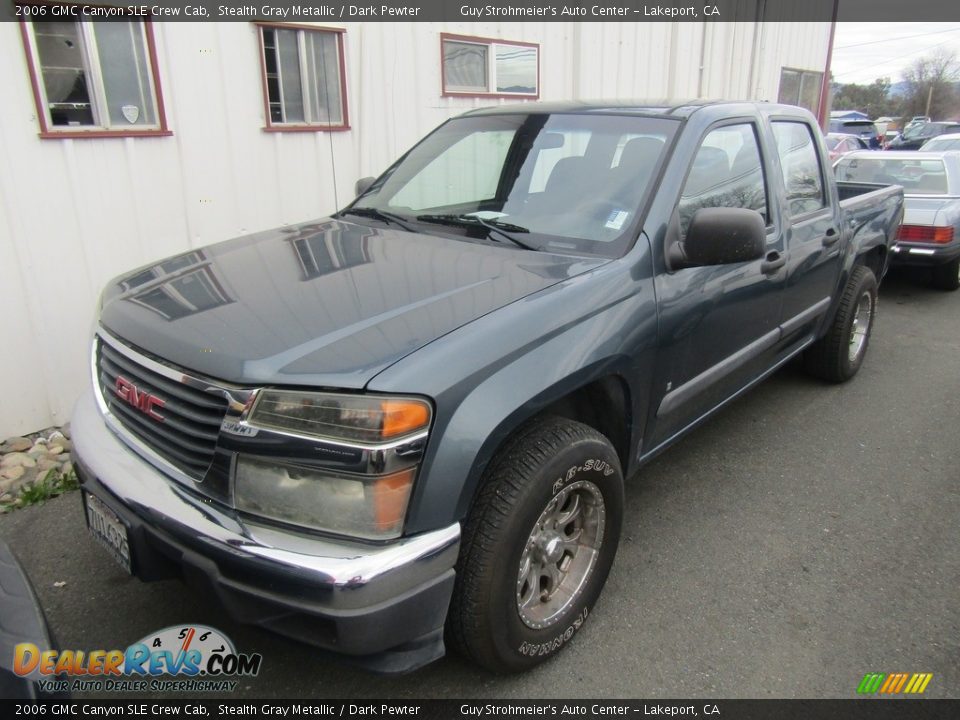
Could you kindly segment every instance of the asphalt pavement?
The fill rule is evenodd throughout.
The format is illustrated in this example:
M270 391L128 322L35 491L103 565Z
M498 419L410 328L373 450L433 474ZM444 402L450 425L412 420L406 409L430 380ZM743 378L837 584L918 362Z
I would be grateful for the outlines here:
M145 584L126 575L87 533L77 493L0 517L0 532L27 569L61 647L85 650L123 648L156 630L183 622L212 625L232 638L239 651L263 654L261 674L241 682L233 698L624 698L852 697L865 672L932 672L927 697L960 697L960 304L960 294L928 290L917 277L891 276L885 282L866 364L852 382L836 387L806 377L795 364L782 370L659 457L628 483L625 532L607 587L585 627L558 657L526 675L493 677L452 656L405 677L379 677L348 666L309 647L227 619L220 606L175 581Z

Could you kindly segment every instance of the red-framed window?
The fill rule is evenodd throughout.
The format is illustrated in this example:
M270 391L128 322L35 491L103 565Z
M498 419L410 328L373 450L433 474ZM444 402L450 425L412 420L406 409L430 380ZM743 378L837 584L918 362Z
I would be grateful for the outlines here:
M336 131L349 129L344 51L344 30L282 23L257 23L259 39L265 115L265 131Z
M22 20L20 25L42 138L120 137L170 135L165 116L152 23L142 19L99 21L79 20L79 6L68 4L43 4L34 6L41 9L29 19Z
M442 96L524 98L540 98L540 49L539 44L441 33Z

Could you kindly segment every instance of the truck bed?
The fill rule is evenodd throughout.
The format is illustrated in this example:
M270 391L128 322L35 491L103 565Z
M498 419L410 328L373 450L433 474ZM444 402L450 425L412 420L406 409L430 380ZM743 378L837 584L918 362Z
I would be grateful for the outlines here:
M888 247L895 241L902 216L903 200L903 187L898 185L883 185L849 182L837 182L844 231L850 233L850 242L855 245L860 253L867 252L879 246Z

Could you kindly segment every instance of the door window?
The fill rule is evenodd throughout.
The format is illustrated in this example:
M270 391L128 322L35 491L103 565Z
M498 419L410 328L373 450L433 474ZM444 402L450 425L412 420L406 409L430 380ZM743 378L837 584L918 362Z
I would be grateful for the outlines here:
M704 139L695 157L682 192L678 208L682 232L684 235L695 212L701 208L720 207L745 208L755 210L768 220L766 188L759 147L754 126L748 123L723 126L711 131Z

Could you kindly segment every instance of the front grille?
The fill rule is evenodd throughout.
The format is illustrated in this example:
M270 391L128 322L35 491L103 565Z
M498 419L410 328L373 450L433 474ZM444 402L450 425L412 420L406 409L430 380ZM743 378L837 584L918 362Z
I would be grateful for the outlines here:
M198 389L163 376L141 365L113 348L103 340L97 339L97 364L101 394L109 411L126 429L156 453L194 479L202 479L213 459L220 426L227 409L227 401L225 397ZM117 394L117 380L118 376L135 385L138 393L144 392L162 399L165 404L156 412L164 418L161 423Z

